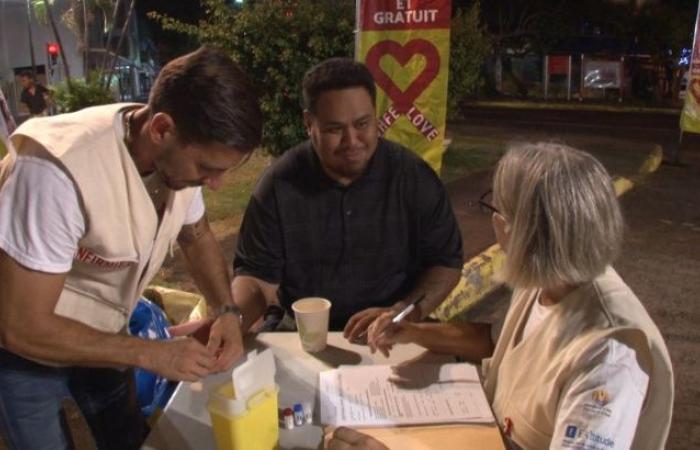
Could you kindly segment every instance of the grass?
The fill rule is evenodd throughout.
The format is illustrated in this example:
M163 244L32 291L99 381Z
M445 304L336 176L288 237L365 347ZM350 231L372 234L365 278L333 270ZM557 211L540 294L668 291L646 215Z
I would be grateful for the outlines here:
M207 208L207 216L210 222L238 220L239 223L256 182L263 171L270 164L270 157L261 154L261 152L256 152L245 165L224 175L224 184L219 190L215 191L204 189L204 197Z
M457 179L463 178L472 173L487 169L493 166L504 152L506 143L504 140L496 137L487 137L483 136L479 137L461 134L458 129L452 133L452 141L444 155L441 174L441 178L446 184Z

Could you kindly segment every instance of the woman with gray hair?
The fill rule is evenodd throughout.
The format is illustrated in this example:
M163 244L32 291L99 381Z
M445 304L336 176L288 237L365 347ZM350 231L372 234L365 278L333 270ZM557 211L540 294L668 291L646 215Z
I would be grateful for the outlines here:
M623 225L620 210L609 175L596 159L584 152L557 143L524 144L508 151L498 164L493 183L494 205L493 224L497 239L506 254L502 277L514 290L502 331L494 349L488 324L391 323L392 313L379 317L369 328L369 345L387 354L395 343L414 342L436 352L456 354L476 362L483 360L483 386L505 436L517 447L528 449L592 448L617 449L663 449L669 431L673 397L673 378L670 360L661 334L635 295L610 265L621 247ZM336 448L354 448L342 445L336 437Z

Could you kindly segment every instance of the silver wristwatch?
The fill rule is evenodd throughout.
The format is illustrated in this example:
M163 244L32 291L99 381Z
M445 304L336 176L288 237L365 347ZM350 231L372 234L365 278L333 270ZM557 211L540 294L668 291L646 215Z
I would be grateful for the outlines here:
M227 313L231 313L237 316L240 323L243 324L243 316L242 312L238 306L234 304L223 304L219 309L217 317Z

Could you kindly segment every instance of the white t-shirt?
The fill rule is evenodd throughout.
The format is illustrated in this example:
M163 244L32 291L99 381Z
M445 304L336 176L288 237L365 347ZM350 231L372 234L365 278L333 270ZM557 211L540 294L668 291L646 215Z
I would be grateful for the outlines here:
M589 350L590 354L583 357L591 362L565 386L558 408L556 422L550 449L583 450L615 450L630 449L648 386L649 376L642 370L637 361L635 351L623 343L611 338L601 342L598 346ZM541 305L538 298L534 303L523 332L523 339L527 339L547 318L551 311L551 307Z
M76 189L73 183L63 171L52 163L43 159L31 156L19 156L6 182L0 189L0 247L18 263L30 269L50 273L64 273L71 269L74 256L78 247L78 242L85 233L85 220L80 206ZM200 186L188 210L184 224L193 224L204 215L205 207Z

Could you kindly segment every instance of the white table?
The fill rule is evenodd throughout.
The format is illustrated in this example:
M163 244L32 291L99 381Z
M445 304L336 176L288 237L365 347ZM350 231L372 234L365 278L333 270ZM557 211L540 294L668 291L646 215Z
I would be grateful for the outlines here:
M276 381L280 387L279 408L291 407L295 403L311 402L314 406L314 423L288 430L280 429L280 449L318 449L322 442L323 434L319 419L320 413L318 386L318 373L344 365L392 364L412 359L418 359L425 362L452 362L454 358L432 354L415 345L396 345L389 359L378 353L371 355L368 347L351 344L339 333L329 333L328 346L323 352L312 354L302 351L297 333L263 333L246 341L246 349L257 349L261 351L269 347L273 350L277 368ZM148 437L142 449L149 450L216 450L209 414L206 408L209 389L219 386L230 378L230 373L209 376L199 384L181 382Z

